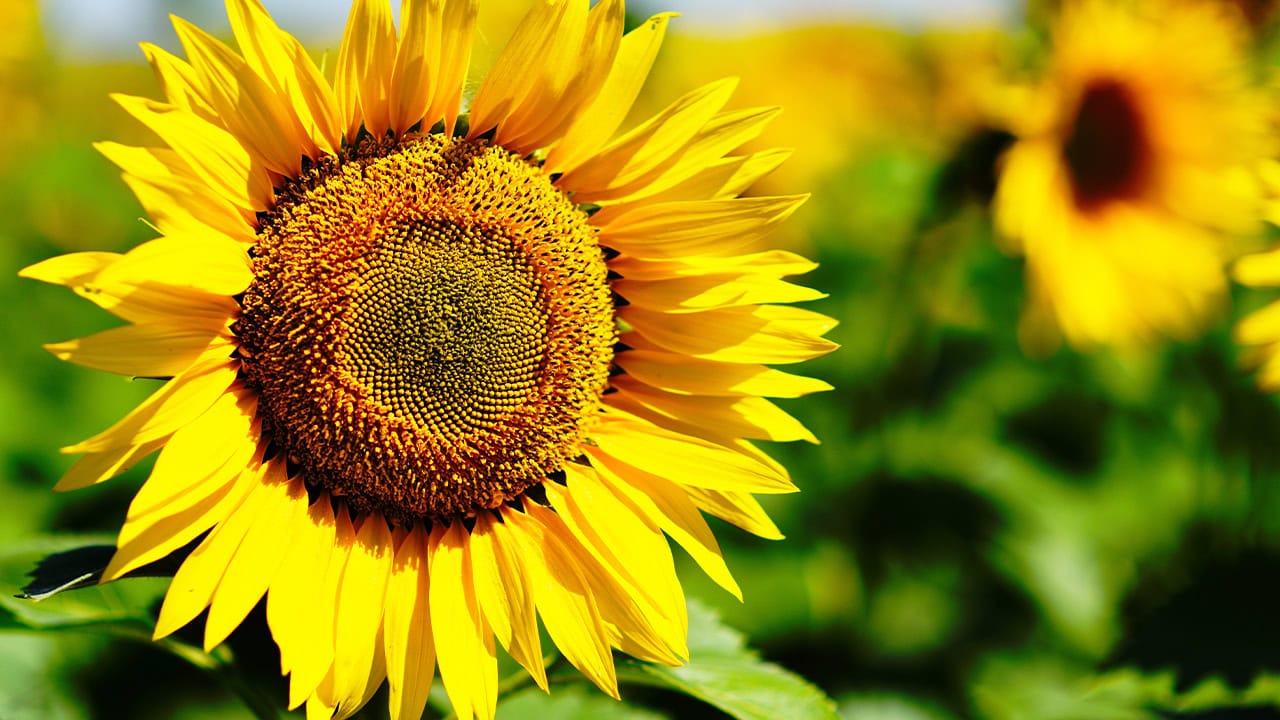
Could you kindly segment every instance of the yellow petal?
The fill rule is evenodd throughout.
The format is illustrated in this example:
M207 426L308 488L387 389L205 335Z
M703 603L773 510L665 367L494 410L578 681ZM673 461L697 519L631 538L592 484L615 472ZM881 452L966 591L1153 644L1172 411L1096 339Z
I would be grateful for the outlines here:
M688 178L664 190L644 194L638 198L607 205L592 215L592 223L600 227L606 227L619 217L643 205L683 201L720 200L734 198L747 189L756 181L774 170L793 154L791 150L770 150L747 156L726 157L707 162L703 168Z
M267 591L281 566L290 540L288 533L295 523L297 517L306 513L308 501L306 488L301 481L291 482L287 479L283 463L266 464L261 485L254 490L254 500L258 506L256 515L239 547L228 563L222 578L214 592L205 628L205 647L218 645L239 625Z
M217 113L220 123L271 170L287 177L297 177L301 172L301 156L307 150L300 137L300 129L274 92L242 58L223 43L194 25L176 16L171 16L175 30L197 75L204 96Z
M698 276L710 274L755 274L779 277L808 273L816 268L817 264L795 253L781 250L770 250L741 256L723 257L677 257L658 259L642 259L626 256L620 256L610 261L609 268L627 279L652 281L678 277Z
M403 540L395 556L388 582L384 623L384 643L390 699L389 704L392 720L417 720L422 715L432 683L435 667L435 647L430 625L429 597L430 579L427 556L427 534L420 526L416 526Z
M108 288L118 286L145 287L153 283L176 287L187 287L215 295L231 296L243 292L254 278L246 248L233 240L214 234L163 237L142 244L129 251L120 260L98 274L92 281L93 286Z
M431 105L426 114L424 124L433 124L439 117L444 119L444 132L452 135L459 111L464 87L466 81L478 12L478 0L446 0L438 60L438 71L434 73L436 84Z
M1274 286L1280 283L1280 251L1273 250L1268 252L1249 255L1238 259L1233 268L1233 277L1244 285L1259 287Z
M739 438L788 442L801 440L815 444L819 441L804 425L769 401L759 397L706 397L671 394L656 390L624 376L612 379L611 384L618 391L605 398L612 405L619 399L624 398L662 416L704 429L706 433L699 436L727 440Z
M736 79L724 79L698 89L680 98L657 116L615 140L585 162L561 176L557 182L558 186L571 193L578 202L594 202L599 199L626 194L646 185L669 167L669 161L727 102L737 83Z
M301 44L292 36L278 28L257 0L227 0L228 16L238 44L248 65L267 82L281 100L286 101L286 108L307 143L303 151L314 159L320 154L336 154L341 147L341 137L344 129L333 91Z
M19 270L19 276L52 284L73 287L85 283L122 258L122 254L105 252L80 252L53 257Z
M131 147L109 142L94 143L94 147L123 171L123 178L133 191L139 202L161 231L167 234L203 234L213 231L244 243L256 243L256 237L246 213L215 193L210 193L205 183L197 178L188 165L172 149Z
M148 563L161 559L190 542L218 522L236 511L249 491L260 482L259 473L242 465L228 471L218 470L210 474L193 476L184 492L174 495L162 482L155 494L170 496L168 502L159 508L147 506L153 496L146 495L150 479L130 506L129 514L120 532L117 550L103 574L103 582L114 580Z
M228 515L218 520L215 527L184 561L174 577L166 594L154 632L155 639L165 637L189 623L208 606L232 559L240 548L248 531L262 510L261 484L258 480L247 490L243 502ZM207 653L225 638L208 633L206 625L204 648ZM246 474L261 475L261 467L242 471Z
M527 153L552 144L564 134L580 109L592 101L602 86L613 64L621 39L625 17L622 0L601 0L590 9L586 21L585 35L563 28L549 31L563 40L554 49L540 55L543 61L532 66L543 70L537 78L530 78L530 91L503 124L496 135L497 141L517 152ZM560 57L559 61L550 61L550 57Z
M620 308L618 315L638 333L664 349L704 359L736 363L771 363L782 364L804 361L826 354L839 346L820 337L835 325L836 321L828 317L794 307L765 305L680 314L657 313L632 306Z
M476 519L476 525L471 534L471 557L476 590L480 606L500 643L508 649L509 654L527 670L539 686L546 691L547 683L537 626L533 593L514 544L501 522L494 521L489 513L480 513Z
M586 583L571 552L565 547L564 536L547 525L554 522L554 513L531 502L526 507L527 513L511 512L504 518L516 543L535 590L535 602L548 634L570 662L610 696L618 698L616 676L605 627L593 598L592 589Z
M174 377L116 424L95 436L73 445L62 448L64 454L94 453L143 444L169 436L201 415L223 394L235 379L238 367L227 358L220 358L204 356L184 372Z
M336 543L350 553L339 586L335 617L335 652L333 670L334 691L340 711L353 712L362 704L363 694L373 672L374 656L382 641L379 631L382 621L386 590L393 553L390 530L384 518L376 514L366 516L358 531L353 528L346 512L340 512L337 522Z
M274 196L267 170L232 134L195 115L172 106L142 98L113 94L112 98L128 112L163 139L209 188L237 207L256 212L266 210Z
M297 514L287 532L288 546L280 549L283 560L269 588L267 598L267 621L273 636L280 649L282 672L291 673L289 708L297 707L310 694L330 666L333 656L333 613L336 596L337 570L330 572L330 565L341 566L338 562L329 562L334 555L335 520L328 497L323 497L304 512Z
M684 491L665 479L621 462L591 446L584 449L601 478L618 499L653 526L659 528L679 544L713 581L740 600L742 599L741 591L728 569L714 536L694 505Z
M400 135L424 119L437 89L434 74L439 62L437 54L441 41L441 34L444 29L444 0L402 0L400 15L400 39L391 82L390 105L392 116L391 130ZM427 119L426 125L434 124L434 120Z
M96 369L130 376L151 377L172 377L180 373L216 344L225 348L228 356L234 349L230 340L218 334L205 330L176 325L130 325L114 328L79 339L44 345L45 349L61 360Z
M168 438L163 438L136 446L126 446L97 453L90 453L81 458L66 472L55 486L53 491L62 492L82 488L108 480L122 473L144 458L162 447Z
M774 230L776 226L791 216L807 199L807 195L664 203L640 207L616 218L600 231L600 242L625 254L643 258L665 258L705 254L727 254L751 245Z
M781 111L779 107L750 109L725 113L715 116L685 144L662 161L644 181L614 188L605 193L593 193L589 195L595 202L630 202L665 192L696 176L711 164L758 136Z
M786 282L774 277L755 275L708 275L648 281L623 278L612 283L612 289L630 303L649 309L667 312L696 311L717 308L770 303L793 303L810 301L825 298L826 294L810 288Z
M326 625L324 629L313 627L308 630L309 636L299 648L309 653L297 659L297 664L291 668L288 707L293 710L304 701L308 701L308 714L310 714L311 697L318 693L329 699L325 706L336 710L337 704L333 691L333 665L336 659L334 616L336 609L339 584L348 557L343 549L335 543L329 550L329 556L321 582L306 589L301 602L315 602L318 606L315 613L310 616L314 622Z
M447 529L438 523L432 529L429 543L431 583L429 603L432 635L436 638L437 657L441 678L459 720L469 720L473 717L490 720L494 717L497 697L497 662L493 635L478 605L469 558L469 539L461 522L455 522Z
M196 72L189 63L150 43L143 42L140 46L148 62L152 67L168 102L178 108L192 113L213 124L220 124L218 113L204 97L199 79Z
M538 0L519 24L477 92L471 106L470 137L476 137L497 127L496 142L526 155L508 143L529 128L518 125L522 121L528 123L534 110L549 112L548 101L566 92L579 66L574 55L581 50L588 11L586 4L572 0Z
M706 441L669 431L619 411L611 411L587 434L599 452L625 464L682 485L759 493L789 493L797 490L788 478L773 469L744 455Z
M685 598L677 576L669 545L658 529L649 525L614 496L591 467L568 463L565 467L567 486L550 483L544 484L553 506L575 538L598 562L616 582L623 583L641 615L658 632L667 662L686 656L687 615ZM616 623L621 618L608 618Z
M337 59L336 80L336 97L345 122L347 141L353 143L362 124L375 137L381 137L390 126L389 101L390 84L396 56L396 36L389 5L385 0L355 0L352 5Z
M784 537L780 531L755 498L745 492L710 490L712 489L687 487L685 490L700 510L715 516L753 534L766 539L780 540Z
M551 151L544 167L548 174L562 174L577 167L591 157L612 135L622 123L639 93L660 47L669 20L676 13L663 13L650 18L623 37L606 80L588 107L579 111L562 138Z
M227 389L235 379L237 371L236 365L226 359L203 359L168 382L120 421L105 431L80 443L62 449L67 454L98 452L143 444L166 437L203 414Z
M630 350L615 355L614 362L632 377L650 386L671 392L699 395L736 397L745 396L757 396L790 398L832 389L829 384L821 380L787 373L760 365L733 364L695 359L667 352L648 350Z
M1260 344L1273 342L1280 338L1280 302L1274 302L1244 317L1236 326L1234 335L1239 343L1246 344Z

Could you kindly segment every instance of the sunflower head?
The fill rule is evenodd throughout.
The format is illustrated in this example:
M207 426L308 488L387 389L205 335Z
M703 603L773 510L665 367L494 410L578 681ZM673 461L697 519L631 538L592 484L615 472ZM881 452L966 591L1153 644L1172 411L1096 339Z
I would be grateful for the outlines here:
M1052 55L1045 77L1010 124L1018 139L1004 158L996 204L997 219L1011 250L1026 256L1030 297L1024 331L1028 339L1059 333L1078 346L1136 344L1162 335L1185 336L1200 328L1225 291L1224 264L1237 249L1238 238L1256 231L1260 208L1254 169L1266 153L1265 130L1259 122L1262 98L1254 87L1245 50L1246 37L1235 13L1219 4L1195 2L1125 4L1085 0L1064 5L1054 27Z
M749 442L814 438L766 397L794 397L829 386L767 367L828 353L831 319L786 304L822 296L782 278L813 268L795 254L752 247L803 202L805 196L739 197L786 154L737 152L777 113L773 108L724 111L734 84L720 82L692 91L634 130L616 133L653 61L670 16L658 14L624 36L621 1L543 0L527 16L466 109L460 104L477 8L471 0L406 1L397 28L384 1L355 0L332 78L325 78L296 40L276 27L257 0L228 0L238 52L183 20L174 21L187 59L144 46L165 92L163 101L121 96L118 102L160 138L158 147L99 146L117 164L164 236L125 253L78 253L41 262L22 274L72 288L129 324L49 348L62 359L124 374L167 379L150 398L113 427L66 450L83 455L58 485L65 490L104 481L158 450L155 467L132 503L105 579L115 579L202 537L173 580L155 632L167 635L208 609L204 643L219 644L261 598L290 683L289 705L323 716L352 714L387 679L393 717L419 717L436 667L460 717L493 715L499 645L546 687L538 621L566 658L615 697L614 650L672 665L687 657L685 605L665 533L729 592L740 593L701 514L712 514L764 537L781 537L752 494L794 491L787 473Z

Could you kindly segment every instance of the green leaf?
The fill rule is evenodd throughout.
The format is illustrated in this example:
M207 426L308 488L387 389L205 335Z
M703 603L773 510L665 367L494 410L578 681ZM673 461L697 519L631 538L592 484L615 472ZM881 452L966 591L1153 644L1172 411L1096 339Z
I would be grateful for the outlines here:
M689 602L689 629L690 662L680 667L669 667L625 659L618 663L618 676L621 681L671 689L701 699L739 720L773 720L780 717L795 720L833 720L838 717L834 703L817 688L799 676L775 664L766 662L746 646L742 635L721 623L713 611L695 602Z
M498 714L505 720L635 720L663 720L665 716L648 709L640 709L615 700L596 691L579 685L555 687L549 695L536 688L527 688L501 701Z
M15 596L41 559L113 539L108 536L36 536L20 542L7 542L0 550L0 629L61 630L124 623L133 627L150 627L152 620L147 610L163 595L167 580L149 579L90 586L76 592L44 595L49 599L38 601ZM83 568L73 568L66 573L67 578L82 573Z

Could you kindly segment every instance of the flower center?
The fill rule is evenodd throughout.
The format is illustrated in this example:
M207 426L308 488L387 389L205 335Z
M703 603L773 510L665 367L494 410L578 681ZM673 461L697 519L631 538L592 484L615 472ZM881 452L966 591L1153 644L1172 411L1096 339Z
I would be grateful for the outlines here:
M1092 209L1108 201L1135 197L1141 193L1148 174L1151 154L1144 121L1130 89L1115 80L1103 80L1092 83L1083 94L1068 138L1064 146L1064 156L1071 175L1077 205L1084 209Z
M253 253L255 280L242 297L242 316L237 325L246 383L258 391L264 432L310 483L344 498L358 512L377 512L402 522L462 518L517 497L574 458L606 386L615 335L614 312L602 254L584 214L534 166L484 142L429 135L393 143L365 143L342 160L325 162L279 192L276 207L263 217Z

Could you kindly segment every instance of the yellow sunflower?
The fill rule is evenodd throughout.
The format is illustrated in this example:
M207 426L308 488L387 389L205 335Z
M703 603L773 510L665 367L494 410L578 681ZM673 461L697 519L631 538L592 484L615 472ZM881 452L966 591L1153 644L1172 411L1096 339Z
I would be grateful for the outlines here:
M724 111L734 83L724 80L693 91L629 132L614 137L650 68L670 16L658 14L624 36L622 0L539 0L462 113L461 102L477 8L475 0L406 0L397 30L384 0L355 0L330 81L255 0L227 0L238 52L181 19L174 20L187 60L144 44L167 99L116 96L121 106L160 137L161 147L98 146L122 171L163 236L127 252L69 254L26 268L22 275L70 288L131 324L49 347L56 356L88 367L167 381L117 425L64 451L83 455L57 486L63 490L99 483L159 450L154 469L133 500L104 580L115 579L206 534L171 581L155 632L166 636L208 609L204 644L217 646L265 594L267 620L289 677L289 708L305 703L308 715L348 717L387 679L393 718L417 718L437 667L459 717L494 715L499 644L546 688L537 618L563 655L608 694L617 696L612 650L675 665L687 657L685 604L664 532L730 593L740 595L701 511L770 539L781 536L751 494L795 491L787 473L748 441L814 439L766 397L792 397L829 388L825 383L768 368L832 351L828 317L782 304L820 297L782 279L814 267L794 253L746 250L798 207L804 196L739 198L741 192L784 160L785 152L734 153L777 113L771 108Z
M1138 344L1162 336L1187 337L1199 329L1221 299L1226 287L1224 264L1233 255L1235 239L1254 230L1259 217L1256 186L1249 171L1265 153L1261 107L1246 64L1246 36L1233 9L1219 3L1084 1L1064 5L1054 27L1052 59L1043 83L1030 93L1012 128L1018 139L1004 157L996 200L997 221L1012 251L1025 255L1030 298L1023 328L1025 341L1034 346L1058 331L1077 346Z

